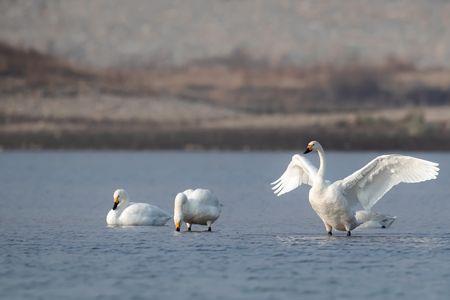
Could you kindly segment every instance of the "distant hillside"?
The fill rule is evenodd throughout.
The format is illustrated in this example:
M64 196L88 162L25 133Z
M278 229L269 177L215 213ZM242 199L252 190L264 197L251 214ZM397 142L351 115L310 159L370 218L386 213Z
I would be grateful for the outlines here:
M335 1L297 0L271 1L199 1L195 0L179 1L154 0L150 1L136 0L83 0L71 1L33 0L0 0L0 39L11 44L34 48L44 52L58 55L74 62L103 67L122 67L139 66L150 62L165 65L183 65L197 59L228 56L237 49L244 49L254 57L263 58L275 64L294 64L302 66L313 66L319 64L344 65L356 61L372 64L381 64L388 55L412 62L419 67L450 66L450 3L446 0L357 0Z
M163 68L150 66L138 69L98 69L81 67L33 50L16 48L0 42L0 93L6 95L25 94L37 91L45 96L75 96L88 93L127 96L173 97L189 103L201 103L246 113L283 113L360 110L377 108L450 105L450 71L443 69L417 69L412 64L391 59L379 65L368 65L352 64L348 66L337 67L330 65L321 65L305 68L293 66L276 66L254 59L245 53L235 53L231 56L195 61L180 67Z
M39 52L0 44L0 146L6 148L75 148L154 149L165 148L280 149L296 147L310 138L326 140L329 148L382 149L394 148L411 149L450 149L450 72L444 69L417 69L411 64L390 60L380 65L351 65L338 68L327 65L304 68L292 66L275 66L241 53L225 57L191 62L185 66L164 68L152 66L136 69L98 69L78 66Z

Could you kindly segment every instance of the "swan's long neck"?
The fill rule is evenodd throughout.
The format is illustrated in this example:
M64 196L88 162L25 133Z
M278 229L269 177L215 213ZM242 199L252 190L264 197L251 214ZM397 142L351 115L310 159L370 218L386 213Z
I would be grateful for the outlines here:
M320 161L320 166L318 172L318 176L321 181L325 180L324 179L325 172L326 166L326 161L324 151L322 148L319 148L318 151L318 153Z
M187 198L183 193L179 193L176 197L174 203L174 217L176 218L183 219L183 207L186 202L187 202Z
M182 203L180 202L175 202L174 209L174 216L176 215L181 217L182 213Z

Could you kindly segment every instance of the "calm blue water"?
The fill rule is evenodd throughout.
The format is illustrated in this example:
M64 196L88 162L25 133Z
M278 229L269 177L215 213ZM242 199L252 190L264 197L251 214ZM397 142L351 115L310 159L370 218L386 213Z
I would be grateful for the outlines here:
M43 152L36 153L3 152L0 156L0 299L124 299L296 299L302 296L312 299L355 298L364 299L408 299L412 298L448 299L450 289L450 154L428 153L407 153L415 156L439 162L441 166L440 178L431 182L397 186L378 203L374 210L398 216L397 220L389 230L354 231L349 239L342 232L328 238L320 220L308 205L306 186L278 199L271 193L268 183L279 176L290 160L291 153L193 153L171 152ZM125 187L133 201L152 203L171 212L173 199L177 192L192 187L206 187L212 189L224 205L222 215L214 226L212 233L203 231L207 228L193 225L194 232L174 232L172 222L164 227L107 228L104 218L112 205L112 191L119 187ZM336 153L328 153L328 178L334 180L344 177L366 163L379 153Z

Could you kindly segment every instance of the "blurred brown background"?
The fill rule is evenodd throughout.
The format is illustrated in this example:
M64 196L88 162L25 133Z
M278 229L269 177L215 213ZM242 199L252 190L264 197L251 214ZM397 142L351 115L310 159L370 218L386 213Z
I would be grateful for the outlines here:
M72 1L2 0L0 4L0 147L5 148L33 148L190 149L282 149L303 147L306 140L317 139L329 149L383 149L450 150L450 2L446 1L129 1L110 0Z

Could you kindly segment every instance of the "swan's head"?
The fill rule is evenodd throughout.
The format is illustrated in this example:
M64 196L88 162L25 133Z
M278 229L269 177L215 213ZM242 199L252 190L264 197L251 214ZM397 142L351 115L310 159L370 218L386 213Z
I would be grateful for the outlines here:
M118 206L120 206L124 204L128 200L128 196L127 192L123 189L118 189L114 192L113 196L114 202L112 210L116 210Z
M319 142L315 141L310 141L312 142L309 142L307 146L305 152L304 150L304 154L306 154L313 151L318 151L323 148L322 147Z
M178 193L174 201L174 222L176 230L176 231L180 231L181 224L183 220L183 205L187 202L187 198L185 194L183 193Z

